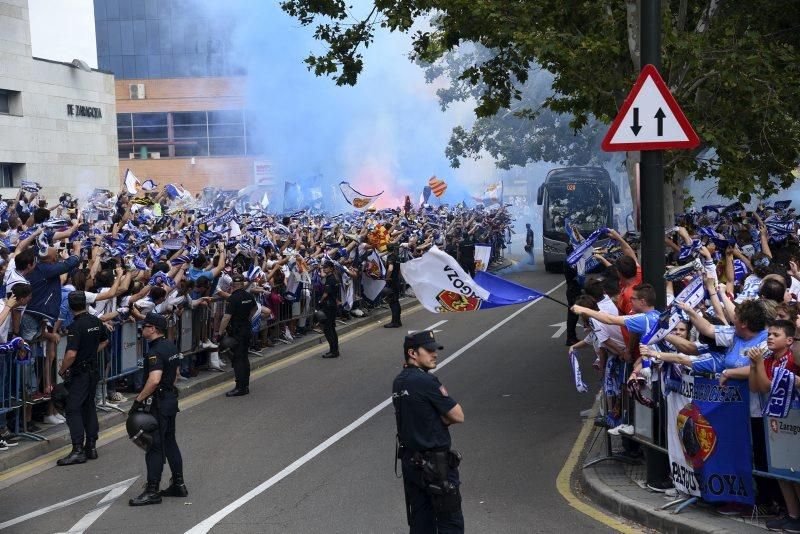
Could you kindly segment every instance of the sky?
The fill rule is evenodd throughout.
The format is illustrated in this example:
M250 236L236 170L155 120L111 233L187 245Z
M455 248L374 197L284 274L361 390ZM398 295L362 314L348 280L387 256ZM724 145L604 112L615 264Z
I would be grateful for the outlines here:
M81 59L92 67L97 68L97 59L93 7L93 0L28 0L31 30L32 52L35 57L70 62L74 59Z

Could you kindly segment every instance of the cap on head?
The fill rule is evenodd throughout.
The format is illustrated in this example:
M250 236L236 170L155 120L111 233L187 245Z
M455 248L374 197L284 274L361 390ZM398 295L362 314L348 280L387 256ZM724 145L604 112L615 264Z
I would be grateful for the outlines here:
M150 325L154 327L163 333L166 333L168 327L166 318L165 318L160 314L153 312L149 312L145 317L144 324L145 326Z
M404 352L410 349L416 349L420 347L432 352L434 351L443 350L444 347L440 345L435 339L433 331L428 330L424 330L405 336L404 341Z
M85 310L86 306L86 296L84 291L72 291L68 296L68 305L71 311L81 311Z

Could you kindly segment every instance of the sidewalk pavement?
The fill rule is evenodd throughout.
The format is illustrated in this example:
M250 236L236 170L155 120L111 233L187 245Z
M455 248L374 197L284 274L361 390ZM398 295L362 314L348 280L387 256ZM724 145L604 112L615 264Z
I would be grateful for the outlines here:
M606 460L581 470L579 479L583 493L593 501L614 514L631 520L662 533L690 534L699 533L749 533L766 531L765 521L773 517L749 517L745 518L725 516L716 513L713 507L700 501L687 507L678 514L673 513L674 507L664 510L657 509L679 498L675 494L671 496L649 490L645 485L646 467L642 460L632 465L613 460ZM594 427L584 447L583 459L578 468L592 460L606 455L606 429ZM621 438L612 437L612 451L622 451Z
M25 463L57 450L71 445L67 424L49 425L37 423L43 430L37 434L45 437L47 441L30 441L20 438L19 445L0 452L0 482L7 477L9 471ZM253 371L292 356L305 350L326 343L322 334L313 331L289 344L278 343L275 347L262 350L259 357L253 357L254 352L250 352L251 366ZM203 372L178 384L181 399L185 399L188 395L214 387L233 378L232 365L227 365L224 372L215 371ZM391 317L388 307L377 307L361 318L353 318L345 323L339 320L336 331L341 335L372 323L380 322ZM125 422L135 394L124 393L128 400L117 405L122 411L113 410L105 411L98 410L98 417L101 435L105 430ZM416 298L401 298L401 309L406 310L418 304Z

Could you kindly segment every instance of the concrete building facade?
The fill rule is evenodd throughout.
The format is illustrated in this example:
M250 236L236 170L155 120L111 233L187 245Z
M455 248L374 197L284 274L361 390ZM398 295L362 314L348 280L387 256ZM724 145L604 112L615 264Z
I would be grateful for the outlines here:
M114 78L111 74L92 69L79 62L71 64L32 57L28 4L27 0L0 0L0 193L5 197L14 195L22 179L38 181L44 188L43 193L51 202L64 191L84 197L95 188L117 189L119 182Z

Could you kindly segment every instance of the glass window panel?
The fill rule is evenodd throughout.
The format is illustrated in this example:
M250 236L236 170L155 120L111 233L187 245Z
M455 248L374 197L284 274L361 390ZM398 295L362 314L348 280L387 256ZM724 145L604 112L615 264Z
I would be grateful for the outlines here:
M156 143L143 145L137 144L132 152L136 152L136 158L138 159L142 156L143 148L145 148L147 152L147 158L151 159L150 154L159 153L161 158L165 158L169 157L168 145L164 144Z
M196 138L198 139L186 140L181 141L194 141L194 144L175 144L175 157L208 156L208 147L206 138Z
M209 125L209 137L235 137L244 135L244 124L233 124L229 125Z
M121 28L120 23L118 20L108 21L107 26L108 55L113 56L114 55L122 55L121 32Z
M151 20L158 19L158 6L159 0L146 0L145 5L146 19Z
M145 2L142 0L135 0L132 4L132 18L135 20L145 20Z
M146 55L136 55L136 78L150 78L149 73L147 57Z
M117 125L118 127L125 126L130 126L131 124L131 114L129 113L118 113L117 116Z
M132 18L131 0L118 0L119 4L119 18L122 20L131 20ZM140 0L134 0L137 2Z
M119 0L107 0L106 5L106 20L119 20Z
M138 20L133 22L134 49L136 55L146 54L148 50L147 35L147 26L145 20Z
M145 23L146 29L147 53L151 55L160 54L160 46L159 23L155 20L149 20Z
M122 55L133 55L135 54L133 22L131 21L122 20L120 23L120 28L122 51Z
M175 126L190 125L206 125L206 113L202 111L199 112L173 112L173 123Z
M95 21L102 21L106 20L106 9L105 2L100 1L98 0L93 1L94 7L94 11Z
M9 101L9 96L8 91L0 90L0 113L4 113L8 114L10 112Z
M132 116L134 126L167 126L167 113L134 113Z
M124 67L123 60L121 55L113 55L108 57L109 65L109 71L115 74L117 78L123 78Z
M174 126L173 130L175 139L181 139L201 137L206 137L206 125L190 125L188 126Z
M122 127L117 129L117 135L119 141L130 141L132 138L132 129L129 127Z
M142 140L165 140L168 138L166 126L154 126L150 127L134 127L134 134L137 141Z
M136 60L135 56L131 55L122 55L122 66L123 66L121 78L126 79L136 79Z
M236 138L213 138L209 139L210 149L210 156L221 156L244 155L245 151L245 145L243 136Z
M209 124L241 124L243 121L243 115L241 110L226 110L222 111L208 111Z

